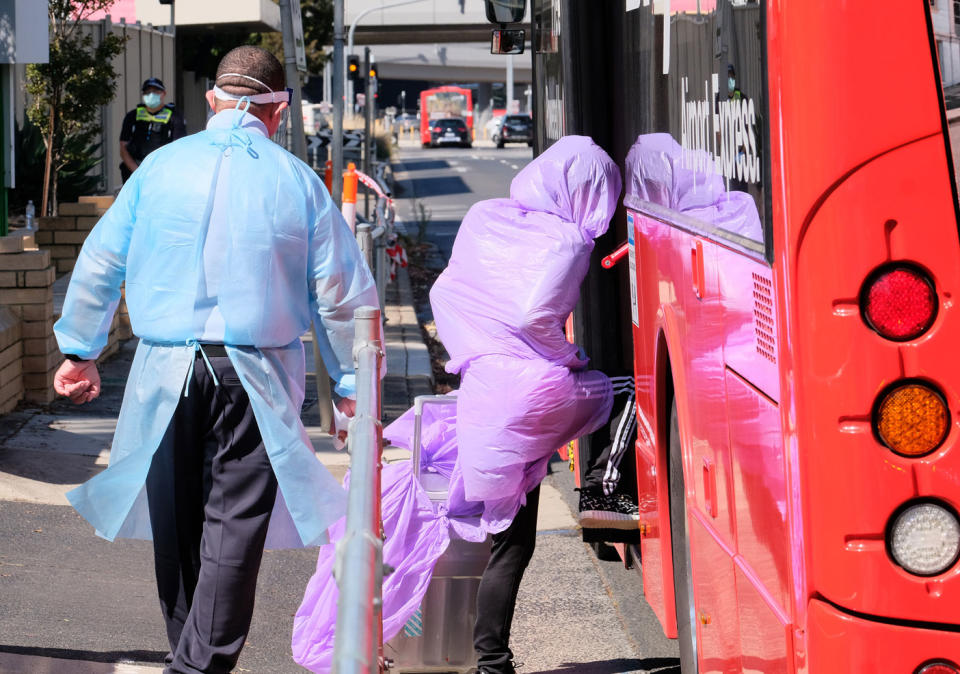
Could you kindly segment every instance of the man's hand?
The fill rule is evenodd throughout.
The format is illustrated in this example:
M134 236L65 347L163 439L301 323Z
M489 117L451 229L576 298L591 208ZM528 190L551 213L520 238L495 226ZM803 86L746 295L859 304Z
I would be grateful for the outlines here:
M342 398L337 401L336 406L339 411L347 417L351 418L355 415L356 409L356 402L354 399L346 398Z
M101 386L99 373L94 360L77 362L68 359L59 367L54 380L54 390L60 395L67 397L75 404L81 404L91 401L99 396Z
M356 406L356 401L348 398L341 398L335 404L333 426L330 430L330 434L335 438L335 447L342 450L347 437L347 426L351 417L355 416Z

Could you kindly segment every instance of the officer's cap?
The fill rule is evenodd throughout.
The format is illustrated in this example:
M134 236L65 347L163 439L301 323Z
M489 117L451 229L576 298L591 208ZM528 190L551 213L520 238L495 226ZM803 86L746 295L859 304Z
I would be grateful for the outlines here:
M154 77L150 77L144 81L141 88L141 92L145 91L149 88L155 88L165 92L165 87L163 83L160 79Z

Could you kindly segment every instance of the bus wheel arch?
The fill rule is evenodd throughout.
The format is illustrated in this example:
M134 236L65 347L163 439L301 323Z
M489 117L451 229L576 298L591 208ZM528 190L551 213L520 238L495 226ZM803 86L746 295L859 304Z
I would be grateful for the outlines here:
M680 414L676 392L676 380L666 336L661 331L657 346L658 418L658 435L662 440L658 444L658 461L666 476L666 489L669 496L668 535L663 542L670 563L664 565L664 581L665 597L674 609L671 616L668 605L666 613L669 618L673 618L680 650L681 672L698 672L695 595L693 586L688 517L686 506L686 481L683 469L684 464L680 428Z

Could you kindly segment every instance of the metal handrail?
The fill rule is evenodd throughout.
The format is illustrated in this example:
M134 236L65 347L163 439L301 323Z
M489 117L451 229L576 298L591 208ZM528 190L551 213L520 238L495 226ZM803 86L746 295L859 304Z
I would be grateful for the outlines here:
M338 603L332 670L336 674L368 674L381 671L388 665L382 654L382 586L384 571L382 556L382 532L380 498L380 470L382 454L381 394L380 371L383 355L380 333L380 310L373 307L361 307L354 312L355 336L353 352L357 383L356 412L349 426L348 442L351 475L344 537L337 544L334 573L340 592Z

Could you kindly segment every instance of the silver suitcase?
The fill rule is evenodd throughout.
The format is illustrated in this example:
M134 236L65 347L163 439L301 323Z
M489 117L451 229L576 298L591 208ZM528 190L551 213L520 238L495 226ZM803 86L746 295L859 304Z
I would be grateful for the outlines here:
M384 655L394 661L394 670L401 672L470 672L475 670L477 662L473 646L473 631L476 618L476 601L479 582L490 556L490 539L482 543L473 543L453 537L452 532L450 544L435 566L431 581L420 607L398 635L384 645ZM431 500L436 503L446 502L448 482L439 475L420 471L420 434L423 406L427 404L456 404L456 399L450 396L420 396L415 399L414 451L411 459L415 473Z

